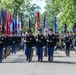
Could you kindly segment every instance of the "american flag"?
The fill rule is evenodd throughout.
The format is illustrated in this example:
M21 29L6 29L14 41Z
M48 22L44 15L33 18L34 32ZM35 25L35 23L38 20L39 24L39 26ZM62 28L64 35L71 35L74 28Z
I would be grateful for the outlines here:
M36 12L35 18L36 20L35 19L36 25L36 29L39 29L40 27L40 19L39 12Z

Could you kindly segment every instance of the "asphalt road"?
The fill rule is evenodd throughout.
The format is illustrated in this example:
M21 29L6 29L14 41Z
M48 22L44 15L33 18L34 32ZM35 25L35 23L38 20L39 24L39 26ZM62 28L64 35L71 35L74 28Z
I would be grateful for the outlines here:
M66 57L65 52L63 51L55 51L54 56L54 62L53 63L49 62L48 63L48 58L46 57L43 58L43 62L37 62L37 55L36 57L35 52L32 60L33 61L28 63L26 60L26 58L23 51L20 51L15 54L9 54L11 55L6 58L8 59L4 59L2 64L1 62L0 65L0 75L76 75L76 55L74 51L71 51L71 53L70 57Z

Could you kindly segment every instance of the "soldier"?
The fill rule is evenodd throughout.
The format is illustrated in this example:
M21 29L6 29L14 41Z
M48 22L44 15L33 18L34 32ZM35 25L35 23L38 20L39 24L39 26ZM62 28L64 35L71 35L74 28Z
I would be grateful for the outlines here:
M70 56L70 46L72 41L70 36L69 33L70 32L67 32L65 37L65 41L66 49L66 56Z
M60 38L60 45L62 51L64 48L64 35L61 35Z
M71 50L75 50L74 47L74 41L75 41L73 32L71 30L70 32L70 36L72 40L71 47L70 48Z
M16 38L14 33L12 36L12 55L14 53L15 55L16 51L15 46L16 42Z
M36 47L36 55L38 55L37 46ZM36 30L36 35L38 35L38 30Z
M45 38L45 45L44 56L47 56L47 52L48 54L47 50L47 46L46 42L48 35L48 30L45 30L44 34Z
M55 50L60 49L62 48L59 46L60 38L58 32L55 32L56 40L56 46Z
M5 59L7 56L7 47L9 43L8 41L8 37L4 32L2 36L3 38L4 47L4 51Z
M10 50L11 44L11 40L10 36L6 35L5 34L4 40L5 44L4 42L5 46L5 59L9 54L10 56Z
M31 62L31 52L32 48L35 44L34 45L35 37L30 33L32 32L31 29L28 29L27 32L27 34L25 38L26 48L25 52L26 56L26 61Z
M39 61L42 62L43 60L43 50L42 50L44 43L44 38L45 40L43 33L42 35L42 30L40 28L38 31L38 35L36 35L36 45L38 57L38 63Z
M3 38L1 34L1 30L0 33L0 64L2 61L2 54L4 45L3 40Z
M54 48L56 44L56 38L54 34L53 33L53 29L50 29L49 27L49 32L47 41L48 53L48 60L49 62L53 62L54 49Z
M76 32L74 32L74 37L75 41L74 39L74 44L75 54L76 52Z

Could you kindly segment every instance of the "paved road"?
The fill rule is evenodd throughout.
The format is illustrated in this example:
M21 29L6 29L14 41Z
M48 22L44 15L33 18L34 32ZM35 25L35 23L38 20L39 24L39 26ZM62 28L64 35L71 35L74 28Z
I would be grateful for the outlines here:
M23 51L20 51L15 54L11 54L8 58L3 60L3 63L0 63L0 75L76 75L76 55L74 51L71 52L71 56L70 57L66 57L65 54L65 52L63 51L56 51L54 55L54 62L53 63L49 63L47 59L49 58L45 57L44 58L44 62L40 63L42 62L37 62L37 57L38 56L34 55L32 62L29 63L25 61L25 56Z

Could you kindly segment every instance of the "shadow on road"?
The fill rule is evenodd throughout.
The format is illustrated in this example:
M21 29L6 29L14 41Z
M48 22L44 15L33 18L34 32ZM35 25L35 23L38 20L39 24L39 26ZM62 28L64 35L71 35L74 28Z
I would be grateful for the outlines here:
M76 64L76 62L66 61L55 61L52 63L64 64Z
M51 62L45 61L41 62L35 61L27 62L29 61L20 61L16 62L14 61L12 62L2 62L5 63L32 63L30 64L38 63L42 63L40 64L44 63L42 64L47 63L47 64L49 63L53 63L56 64L54 63L61 64L76 64L76 62L64 61L55 61Z

